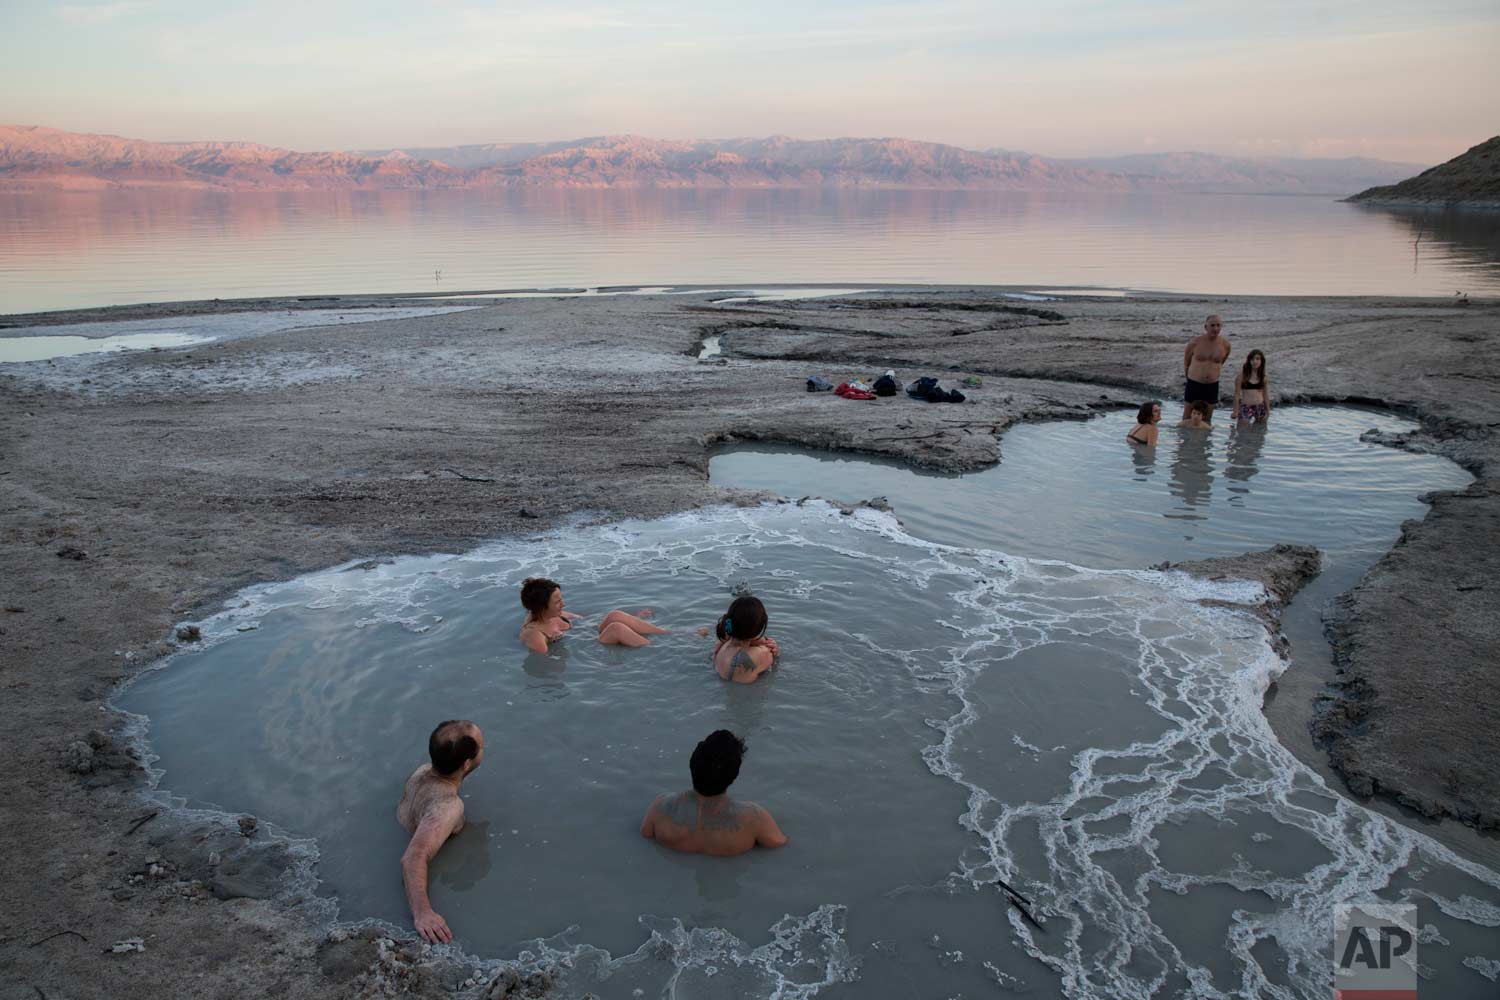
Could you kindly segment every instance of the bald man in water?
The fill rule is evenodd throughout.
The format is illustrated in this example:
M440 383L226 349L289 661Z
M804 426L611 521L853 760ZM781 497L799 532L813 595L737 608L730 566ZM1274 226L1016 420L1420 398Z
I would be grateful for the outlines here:
M464 778L480 766L484 751L483 735L478 726L468 720L448 720L439 724L429 736L430 763L419 766L407 780L397 811L397 820L413 836L401 859L403 881L415 928L423 939L434 944L451 942L453 935L444 919L432 909L428 895L428 865L441 846L464 826L465 807L458 793Z
M1186 346L1184 353L1185 386L1183 420L1188 420L1194 401L1205 401L1210 408L1208 418L1211 422L1212 409L1218 404L1221 369L1230 355L1231 347L1229 340L1222 335L1222 319L1217 314L1206 317L1203 333L1192 338Z

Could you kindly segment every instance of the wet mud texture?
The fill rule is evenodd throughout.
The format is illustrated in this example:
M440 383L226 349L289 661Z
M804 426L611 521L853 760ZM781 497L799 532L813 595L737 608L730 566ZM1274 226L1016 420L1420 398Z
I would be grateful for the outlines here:
M760 501L764 495L709 485L706 460L714 444L758 439L882 455L941 470L977 469L1000 457L996 434L1017 421L1085 417L1180 392L1181 347L1209 311L1224 314L1236 357L1262 347L1280 400L1378 401L1424 420L1424 429L1397 444L1448 454L1486 478L1493 473L1499 307L1414 301L1172 298L1063 301L1036 308L977 289L891 289L874 298L717 308L696 297L517 300L446 316L294 331L173 351L94 356L85 370L68 365L9 367L0 375L0 682L7 716L0 747L0 983L17 996L80 997L445 995L473 975L405 939L327 932L326 911L299 886L304 859L267 824L184 815L142 798L147 779L104 703L114 685L172 647L175 623L209 613L239 588L358 558L463 549L480 540L591 518L650 517L705 504ZM1500 694L1493 622L1500 618L1493 572L1500 500L1488 479L1463 499L1435 498L1431 515L1348 597L1335 632L1345 683L1364 713L1326 726L1331 748L1405 745L1397 771L1360 749L1371 792L1401 796L1405 780L1433 781L1432 807L1466 815L1474 794L1495 794L1492 776L1454 773L1452 752L1428 741L1444 730L1476 760L1496 758L1500 736L1489 708ZM874 375L888 366L902 378L983 376L965 404L930 404L899 397L863 403L803 391L805 376ZM711 328L721 328L724 363L700 363L690 354ZM1419 678L1455 696L1420 698L1401 678ZM123 310L122 317L199 310L188 305ZM394 859L371 859L372 877L398 877ZM545 983L505 984L481 992L544 991Z

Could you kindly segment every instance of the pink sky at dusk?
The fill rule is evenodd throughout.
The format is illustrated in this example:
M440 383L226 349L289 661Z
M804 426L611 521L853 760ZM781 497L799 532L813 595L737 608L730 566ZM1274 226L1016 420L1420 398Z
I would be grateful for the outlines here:
M1442 1L1425 6L1349 2L1245 4L1164 0L1130 6L1073 0L1050 6L946 0L935 3L762 3L750 16L742 5L670 2L603 6L436 3L426 5L154 2L150 0L60 4L13 0L0 15L0 121L162 140L239 139L306 150L552 140L621 132L680 138L785 133L800 137L890 136L1072 156L1192 149L1235 155L1366 156L1426 163L1442 162L1496 132L1500 120L1500 5Z

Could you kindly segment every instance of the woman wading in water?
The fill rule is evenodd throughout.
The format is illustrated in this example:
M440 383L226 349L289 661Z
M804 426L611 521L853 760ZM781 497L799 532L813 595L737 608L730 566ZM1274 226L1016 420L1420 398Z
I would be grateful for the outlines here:
M1265 424L1268 420L1270 410L1268 378L1266 372L1265 355L1257 349L1249 352L1240 372L1236 375L1232 418L1243 423L1251 422Z
M1159 401L1152 401L1142 405L1138 411L1136 424L1126 436L1127 440L1136 445L1147 446L1156 446L1158 437L1158 429L1156 425L1161 420L1161 405Z
M518 635L525 646L533 652L546 653L551 643L563 637L580 616L565 610L560 586L552 580L544 578L529 578L523 582L520 594L521 603L528 613ZM662 634L668 630L618 610L612 610L599 623L598 639L600 643L636 647L650 644L647 635ZM643 609L641 615L650 615L649 609Z

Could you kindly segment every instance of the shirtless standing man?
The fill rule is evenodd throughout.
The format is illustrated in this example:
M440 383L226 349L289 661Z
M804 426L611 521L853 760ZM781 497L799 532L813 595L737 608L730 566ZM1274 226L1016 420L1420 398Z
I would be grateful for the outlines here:
M484 749L483 736L478 726L467 720L449 720L438 724L429 737L430 764L420 765L407 780L397 811L397 819L413 836L401 859L403 881L415 928L423 939L434 944L451 942L453 935L444 919L431 908L427 890L429 862L446 840L461 830L464 823L465 808L458 792L463 779L481 765Z
M659 796L648 809L640 828L641 834L675 850L719 856L730 856L747 852L757 845L772 848L784 846L788 840L767 810L753 803L735 801L724 794L738 775L745 748L744 742L728 730L717 730L699 743L690 758L693 790Z
M1201 400L1209 404L1211 414L1219 399L1219 383L1221 371L1230 354L1231 342L1221 334L1222 322L1218 315L1209 315L1204 324L1204 333L1193 337L1186 346L1184 354L1185 386L1183 420L1189 419L1193 402Z

